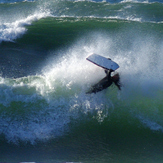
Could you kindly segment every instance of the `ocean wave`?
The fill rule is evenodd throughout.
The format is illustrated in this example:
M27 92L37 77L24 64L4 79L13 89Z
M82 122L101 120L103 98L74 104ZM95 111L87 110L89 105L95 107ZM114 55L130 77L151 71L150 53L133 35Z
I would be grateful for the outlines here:
M59 3L56 5L55 3L55 10L51 9L51 13L53 16L60 17L66 16L67 17L81 17L108 18L113 18L111 17L118 18L116 17L123 19L136 21L151 22L158 22L162 21L162 15L161 11L162 9L162 5L158 3L148 4L147 5L143 3L135 3L131 2L127 3L119 3L115 4L103 3L98 4L98 3L84 1L80 2L77 1L76 3L69 2L65 2ZM158 8L156 12L155 8ZM151 10L152 7L154 10Z
M43 7L45 3L34 6L34 14L26 13L24 17L18 17L11 21L11 15L5 15L10 21L1 21L1 26L0 37L1 41L18 41L13 47L10 43L6 45L2 44L1 54L7 58L4 64L7 68L7 73L11 72L11 67L18 63L18 69L17 74L18 76L24 63L29 63L34 62L35 65L40 62L40 58L42 57L41 69L38 74L28 75L18 78L10 78L0 77L0 134L4 136L7 141L16 143L20 141L34 143L38 140L42 142L59 137L63 136L67 133L71 134L71 125L77 128L78 124L89 126L91 120L94 126L103 124L104 130L108 132L109 125L114 129L118 123L119 126L117 130L120 134L121 128L130 128L130 124L135 131L140 125L142 131L146 134L145 128L148 128L151 132L162 131L162 80L163 73L162 54L162 28L161 24L153 23L149 22L148 16L153 13L148 13L149 9L162 8L157 4L151 4L144 10L144 5L130 3L111 5L108 3L89 3L85 1L71 3L73 2L58 1L57 5L52 2ZM88 62L85 58L92 53L96 53L104 56L109 57L120 65L118 71L121 78L122 90L118 91L114 86L96 94L86 95L85 93L92 85L96 83L105 76L104 70ZM145 14L138 15L140 9L147 12L147 17L140 17ZM29 67L22 69L27 72ZM29 28L29 32L22 36L27 30ZM23 37L19 40L15 40L21 36ZM47 49L40 53L41 49ZM0 67L3 73L4 67ZM154 19L157 23L159 19ZM37 58L33 59L34 54ZM158 17L161 17L158 11ZM93 7L90 12L90 7ZM19 61L24 59L24 62Z
M102 3L100 2L104 3L106 2L109 3L124 3L128 2L137 3L154 3L159 2L157 3L162 3L162 0L87 0L89 3L89 1L92 2L98 2ZM71 1L79 2L82 1L86 1L84 0L68 0Z
M8 23L6 23L0 24L0 42L5 41L13 41L18 38L22 36L27 30L25 27L25 26L30 25L34 21L36 21L47 16L47 13L35 13L37 14L29 15L27 18L18 20L14 22Z
M4 4L3 3L5 4L6 3L10 4L20 2L34 2L36 0L0 0L0 4Z
M93 112L93 115L97 118L99 122L102 122L105 117L109 114L108 108L113 107L107 99L103 94L90 100L90 96L86 96L84 92L80 92L81 88L74 84L66 82L64 78L60 78L59 74L54 75L54 69L53 74L49 73L52 75L51 78L46 77L40 76L30 76L22 78L12 79L7 79L1 78L1 82L0 87L1 91L0 95L1 99L0 104L0 134L4 135L8 142L17 143L20 141L34 143L38 140L41 141L46 141L56 137L61 136L66 133L69 129L69 124L72 119L77 119L80 115L79 113L85 114ZM105 100L105 104L101 103L101 99L104 103Z
M20 14L18 13L13 17L12 13L16 13L13 11L19 9L22 4L11 6L11 13L6 12L6 6L1 5L1 14L6 16L0 17L0 42L5 41L13 41L18 38L25 34L27 30L26 26L31 24L35 21L39 20L42 18L48 17L65 18L72 18L76 19L84 18L88 18L87 21L93 19L99 21L96 19L107 20L113 20L111 19L119 20L134 21L141 22L158 23L162 22L162 5L156 3L147 5L143 4L136 4L131 2L127 3L110 4L106 2L104 3L96 3L85 1L78 1L74 3L70 1L66 1L58 2L59 1L51 2L52 1L45 2L41 2L37 1L39 2L34 2L29 5L28 3L22 5L24 9ZM30 7L33 13L29 13L28 9ZM64 19L61 20L64 21Z
M124 59L122 60L120 56L114 57L114 55L110 57L120 64L121 68L120 72L123 85L121 93L116 88L112 87L96 94L88 95L85 94L86 90L96 81L100 80L104 75L104 71L85 60L88 51L91 51L90 46L86 47L83 49L76 45L71 51L67 51L67 55L59 55L63 57L50 58L47 66L43 68L43 73L44 74L13 79L11 78L0 78L0 134L4 135L8 142L17 143L21 141L25 143L29 142L34 145L38 141L48 141L64 135L71 132L71 128L69 125L77 126L76 121L83 122L86 126L92 118L98 124L105 122L105 119L109 119L115 111L117 113L117 117L114 122L122 120L125 113L129 117L125 121L135 122L135 117L141 122L132 127L137 128L141 123L145 128L147 127L153 131L162 131L162 116L158 114L162 108L161 102L162 94L158 81L154 81L150 83L146 84L146 78L139 77L135 82L135 75L134 70L131 69L132 65L127 68L134 74L131 74L125 69L126 65ZM78 52L85 50L84 55L79 57ZM145 72L141 70L142 76ZM122 72L124 68L126 72ZM127 57L126 60L131 59Z
M98 2L96 3L101 2L99 3L103 2L101 3L107 3L105 2L110 3L124 3L128 2L137 3L154 3L159 2L157 3L162 3L162 1L160 0L115 0L117 1L113 0L87 0L87 2ZM25 2L31 2L40 1L38 0L0 0L1 5L3 3L7 3L12 4L10 3ZM86 0L67 0L69 1L76 2L81 2ZM51 2L51 0L47 1L50 2Z

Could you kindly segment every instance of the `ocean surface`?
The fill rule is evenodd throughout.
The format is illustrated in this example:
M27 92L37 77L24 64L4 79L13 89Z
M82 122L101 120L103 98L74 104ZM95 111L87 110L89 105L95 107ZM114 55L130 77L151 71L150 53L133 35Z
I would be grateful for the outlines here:
M0 162L44 162L49 163L53 162L122 163L163 163L163 0L67 0L0 0ZM103 69L87 61L86 57L92 53L96 53L109 58L118 63L120 67L117 71L120 75L122 90L120 91L114 86L95 94L85 94L86 91L105 76Z

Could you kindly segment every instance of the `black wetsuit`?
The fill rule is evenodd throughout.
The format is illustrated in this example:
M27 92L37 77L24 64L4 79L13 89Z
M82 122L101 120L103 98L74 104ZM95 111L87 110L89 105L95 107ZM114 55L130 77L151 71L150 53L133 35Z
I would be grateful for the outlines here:
M92 86L92 87L91 91L87 92L88 93L95 93L103 90L104 89L108 88L111 84L112 85L113 82L111 78L111 74L112 70L107 71L109 70L105 70L106 76L107 77L105 77L96 84Z
M120 91L121 89L121 85L120 87L119 81L120 77L119 79L119 74L117 74L112 77L111 76L111 72L112 74L113 70L105 70L106 76L107 77L105 77L96 84L92 86L90 90L87 92L86 92L87 94L91 93L95 93L103 90L104 89L108 88L110 86L114 83L119 89ZM116 78L114 77L117 76Z

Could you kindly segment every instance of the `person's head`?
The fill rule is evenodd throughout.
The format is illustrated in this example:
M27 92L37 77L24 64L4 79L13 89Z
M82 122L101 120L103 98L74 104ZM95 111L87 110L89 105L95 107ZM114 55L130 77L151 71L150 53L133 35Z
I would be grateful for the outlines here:
M120 79L118 72L117 74L116 74L112 77L111 78L114 83L119 89L120 90L121 90Z
M112 77L113 82L119 80L119 78L120 78L118 73L113 76Z

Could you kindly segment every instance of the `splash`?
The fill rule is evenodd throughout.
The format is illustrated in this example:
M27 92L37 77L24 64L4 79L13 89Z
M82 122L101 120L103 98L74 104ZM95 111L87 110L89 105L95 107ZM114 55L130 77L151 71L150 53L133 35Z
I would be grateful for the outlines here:
M5 41L11 41L11 42L20 37L28 30L25 27L25 26L30 25L34 21L36 21L47 16L47 14L43 13L39 14L36 14L28 16L26 19L17 20L17 21L10 23L6 23L0 24L0 42Z

